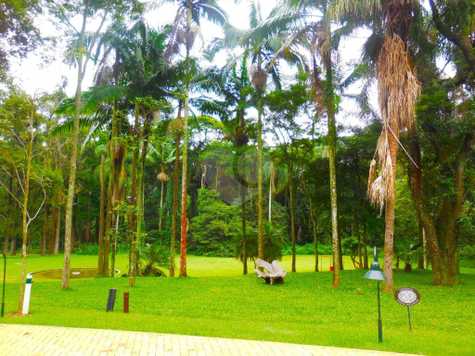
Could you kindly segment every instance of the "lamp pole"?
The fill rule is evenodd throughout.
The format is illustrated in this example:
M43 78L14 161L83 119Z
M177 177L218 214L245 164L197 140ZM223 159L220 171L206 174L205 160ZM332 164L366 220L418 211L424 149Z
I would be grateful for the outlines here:
M370 280L375 280L377 283L377 293L378 315L378 342L382 344L383 338L382 322L381 313L381 303L380 282L385 280L384 274L380 268L377 256L377 250L374 246L374 252L373 256L374 258L370 270L363 277Z
M382 320L381 315L381 306L380 287L380 281L377 281L377 290L378 310L378 342L381 343L382 343L383 339Z

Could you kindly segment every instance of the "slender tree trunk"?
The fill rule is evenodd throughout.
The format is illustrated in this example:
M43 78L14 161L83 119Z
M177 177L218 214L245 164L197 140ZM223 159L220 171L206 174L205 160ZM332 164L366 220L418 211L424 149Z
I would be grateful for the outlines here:
M273 178L274 170L272 160L270 163L269 186L268 201L268 221L271 226L272 220L272 208L273 190L272 191L273 183Z
M131 178L129 198L128 232L130 237L129 262L129 286L134 288L136 280L138 260L138 249L136 232L137 226L137 216L136 212L137 208L137 194L138 190L137 181L137 166L139 163L139 149L135 146L132 152L132 159ZM137 135L140 128L138 104L136 104L135 111L135 129ZM138 143L140 145L140 139Z
M328 15L325 8L324 18L326 19L324 24L325 28L325 34L329 43L329 49L322 54L322 58L326 75L324 95L324 101L327 114L327 122L328 128L327 139L328 151L329 171L331 210L332 238L333 262L333 278L332 287L337 288L340 283L341 259L338 223L337 191L336 172L336 142L337 138L335 112L335 100L332 63L331 54L331 32L330 23L328 20Z
M47 244L47 253L51 256L54 252L55 236L56 232L57 216L58 212L57 208L53 206L51 211L51 215L50 220L51 218L50 230L48 239Z
M58 207L57 219L56 226L55 236L54 249L53 253L56 255L59 253L60 237L61 227L61 207Z
M314 271L317 272L319 271L319 263L318 244L318 240L317 227L315 217L315 213L314 211L312 201L310 196L309 199L309 206L310 220L312 228L313 241L314 247L314 254L315 258L314 265Z
M258 109L257 138L257 182L257 188L258 192L257 197L257 219L258 241L258 258L263 259L265 258L265 239L264 235L263 212L263 129L262 116L263 112L262 99L263 98L259 97Z
M164 207L163 209L164 201L164 181L160 181L161 186L160 191L160 199L159 214L158 231L160 235L162 231L163 217L163 213Z
M414 201L417 213L420 217L423 228L423 233L426 239L427 247L428 248L432 267L432 276L433 284L437 285L442 284L444 279L443 272L443 265L442 254L438 239L437 232L434 221L430 215L426 212L423 201L422 178L421 153L416 131L411 131L410 152L411 156L415 160L419 167L417 170L413 165L409 165L410 184L411 194Z
M104 256L105 258L104 249L105 222L106 195L105 178L105 157L102 153L99 169L100 194L99 221L98 244L98 275L104 275Z
M183 127L182 162L182 172L181 207L181 225L180 258L180 277L187 277L187 191L188 169L188 149L189 139L188 126L189 104L189 100L186 96L184 103L184 123ZM187 96L189 91L187 87Z
M50 212L49 206L50 205L46 204L44 212L44 217L43 226L42 237L40 243L40 255L44 256L46 253L47 244L50 234L50 216L49 212Z
M135 271L136 269L136 274L139 273L139 248L142 244L144 224L144 174L146 158L148 150L148 142L151 124L152 124L152 115L147 115L144 122L139 141L140 142L139 161L137 167L137 205L136 212L137 210L136 223L136 234L135 241L136 245L134 249L135 250L134 263L136 264Z
M8 254L9 242L11 237L13 237L14 231L14 220L12 216L12 211L10 211L8 215L8 220L6 223L6 232L4 236L3 245L2 250L4 255ZM9 181L9 189L11 193L12 194L16 194L14 193L13 184L13 178L14 177L10 176ZM12 197L9 193L8 195L7 202L8 206L12 206L14 202Z
M295 219L295 202L294 195L293 172L293 164L291 158L288 163L288 179L289 199L290 221L291 248L292 254L291 271L296 273L296 242Z
M119 227L120 218L120 214L116 212L115 218L115 222L114 235L112 247L111 262L111 268L110 275L111 277L115 277L116 257L118 241Z
M78 60L78 74L76 91L75 96L75 107L73 131L71 142L72 149L71 149L69 177L65 211L65 229L64 252L64 264L62 278L62 288L65 289L69 288L71 267L70 267L73 221L73 206L75 193L78 153L79 138L80 132L80 116L82 103L81 102L82 82L85 75L83 65L84 59L84 55L80 53ZM80 33L78 42L81 47L80 51L84 50L84 39L87 16L85 10L83 17L82 29Z
M392 292L394 287L393 274L394 238L395 209L396 195L396 183L397 161L398 144L393 134L387 129L387 138L392 166L392 179L389 180L387 188L388 190L388 194L386 199L385 212L385 229L384 252L384 257L385 291Z
M18 312L20 313L22 309L22 305L24 292L24 282L26 277L27 271L27 259L28 237L28 230L29 226L28 215L28 209L30 189L30 181L32 161L33 141L33 136L31 136L29 142L27 143L26 158L26 166L24 175L23 190L23 199L21 219L22 239L21 266L20 289L18 308Z
M326 59L328 60L326 80L328 84L327 93L328 134L327 140L328 144L328 157L329 163L330 185L331 211L332 238L333 256L333 265L334 269L333 274L333 287L338 288L340 281L341 257L338 224L337 189L336 174L336 129L333 86L333 77L330 59Z
M179 178L180 156L180 138L177 136L175 144L175 163L173 175L172 202L171 232L170 243L169 275L171 277L175 277L175 262L176 250L177 228L178 201L179 187Z
M246 187L242 183L240 186L240 191L241 213L241 226L242 232L241 253L241 257L243 264L243 275L247 275L248 271L247 258L248 260L247 251L247 243L246 220L246 216L245 201L247 193Z

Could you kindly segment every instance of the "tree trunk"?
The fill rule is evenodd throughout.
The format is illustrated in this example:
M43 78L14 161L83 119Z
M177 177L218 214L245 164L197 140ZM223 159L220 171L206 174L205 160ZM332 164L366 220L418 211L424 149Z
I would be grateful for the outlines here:
M312 226L312 230L314 249L315 260L314 263L314 271L317 272L319 271L319 265L318 244L318 240L317 227L314 213L313 206L311 199L311 197L309 197L309 203L310 221Z
M188 126L189 104L189 98L186 96L184 103L184 123L183 128L182 161L182 169L181 204L181 226L180 257L180 277L187 277L187 191L188 169L188 149L189 139ZM187 87L187 96L189 92Z
M339 239L338 220L337 193L336 172L336 128L334 102L333 85L331 63L330 61L327 71L327 80L328 86L327 93L328 133L327 141L328 143L328 155L329 163L330 185L331 211L332 235L333 261L334 270L333 273L333 287L335 288L339 287L340 279L341 259L340 254L340 243Z
M170 246L169 269L169 276L174 278L175 274L175 260L176 250L177 228L178 201L179 187L179 178L180 156L180 138L176 136L175 143L175 163L173 175L172 202L171 232L170 239Z
M247 193L246 187L242 184L240 184L240 191L241 213L241 227L242 231L241 252L241 257L243 264L243 275L247 275L248 271L247 258L248 260L247 251L247 243L246 220L246 216L245 201Z
M369 269L369 265L368 250L367 246L368 242L367 242L368 240L366 234L366 230L365 228L364 243L364 247L363 252L364 258L363 267L365 270Z
M54 249L53 253L56 255L59 253L60 238L61 226L61 207L58 207L57 210L58 210L57 215L57 221L55 226L56 226L55 236Z
M131 178L129 197L128 230L130 242L129 257L129 269L128 273L129 277L129 287L135 287L138 263L138 251L136 231L137 225L137 216L136 212L137 206L137 167L139 159L139 151L137 146L133 146L132 156L131 171L130 180ZM139 126L139 111L138 104L136 104L135 111L135 128L136 134L138 134ZM140 146L140 141L136 143Z
M20 290L18 308L18 312L20 313L22 309L23 298L24 292L24 282L26 277L27 271L27 262L28 232L29 225L28 216L28 209L30 189L30 181L32 162L33 140L33 136L31 136L29 142L27 143L26 156L26 167L24 175L23 190L23 199L21 219L22 242L21 263Z
M100 194L99 221L98 244L98 269L97 271L98 275L104 275L104 260L105 256L104 249L105 222L106 195L105 178L105 155L102 153L99 170Z
M333 259L333 280L332 287L337 288L340 283L341 257L338 224L337 192L336 171L336 142L337 138L335 114L335 99L333 77L333 72L331 54L330 49L323 53L322 58L326 76L324 92L324 102L327 115L327 123L328 127L327 140L328 150L329 172L331 207L332 241ZM325 34L328 40L331 49L331 32L330 23L328 19L327 9L325 9L324 17L326 20L324 24L325 28Z
M6 223L6 232L4 236L3 244L2 249L4 255L8 254L8 253L10 238L12 238L14 233L14 220L12 214L15 210L9 212L7 216L8 221ZM14 184L13 178L14 177L10 176L9 181L9 189L11 193L11 194L15 194L13 187L13 182ZM8 206L12 206L14 203L12 196L9 193L8 196L7 202Z
M433 218L426 212L423 200L422 177L421 153L416 131L411 131L410 152L411 156L415 160L419 167L416 169L411 163L409 166L410 184L411 194L414 201L417 213L420 217L423 228L423 233L426 239L427 248L428 248L431 261L432 271L432 276L433 284L437 285L442 284L444 279L443 272L443 265L441 249L439 244L436 227Z
M150 130L150 127L152 123L153 116L147 113L139 141L140 152L139 161L137 167L137 197L136 232L134 254L134 260L135 266L136 275L139 271L139 247L141 246L143 238L144 222L144 174L146 158L148 150L148 142ZM135 286L135 275L133 284Z
M43 256L46 254L48 239L49 241L50 232L51 228L50 221L50 216L49 212L50 212L49 206L50 205L46 204L44 212L44 217L43 226L42 237L40 243L40 255Z
M262 102L262 98L259 98L258 108L257 139L257 184L257 188L258 192L257 197L257 218L258 240L258 258L263 259L265 258L265 244L264 235L263 212L263 136L262 138L263 130L262 115L263 111Z
M292 257L291 268L291 272L296 272L296 242L295 219L295 209L293 175L293 164L291 158L288 163L288 181L289 199L290 221L291 248Z
M385 207L385 228L384 251L384 263L385 285L384 290L387 292L392 292L394 287L393 274L394 239L395 208L396 198L396 184L397 162L398 143L392 132L396 132L393 129L391 133L387 127L386 129L387 139L388 142L392 167L392 179L389 179L387 188L388 190Z
M73 206L75 194L78 153L78 149L80 130L81 96L82 88L82 82L85 75L83 65L84 55L80 53L78 60L78 78L75 96L75 108L72 137L71 142L72 149L71 149L69 177L65 211L65 229L64 252L64 264L62 276L62 288L65 289L69 288L71 268L70 264L71 256L72 232L73 226L72 222L73 214ZM82 29L80 33L78 42L80 46L84 47L84 38L87 15L84 12L83 19ZM80 48L82 51L84 48Z
M164 181L160 181L160 186L161 184L160 191L160 196L159 215L158 230L160 237L161 235L163 222L163 214L164 206L163 208L164 202L164 185L165 185Z

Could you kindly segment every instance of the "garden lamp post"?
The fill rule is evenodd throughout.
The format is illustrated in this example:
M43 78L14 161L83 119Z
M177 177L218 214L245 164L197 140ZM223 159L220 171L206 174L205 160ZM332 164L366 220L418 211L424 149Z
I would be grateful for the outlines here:
M380 344L383 340L382 324L381 315L381 311L380 288L380 282L385 280L384 275L380 267L377 256L377 250L374 246L374 259L371 265L370 269L363 277L370 280L375 280L377 283L377 292L378 314L378 341Z

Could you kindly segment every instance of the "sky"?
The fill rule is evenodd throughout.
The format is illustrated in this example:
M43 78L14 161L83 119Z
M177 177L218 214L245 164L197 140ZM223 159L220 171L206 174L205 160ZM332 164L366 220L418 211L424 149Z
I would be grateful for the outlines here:
M27 58L13 61L10 73L18 85L31 95L38 95L45 92L51 92L63 83L66 83L66 93L73 96L76 84L76 69L64 63L63 58L65 47L65 41L61 41L60 32L47 16L43 15L38 17L35 21L43 36L56 37L56 43L40 49L29 54ZM349 74L353 64L358 63L362 46L368 34L365 30L354 33L355 34L341 42L339 53L343 73ZM249 0L243 0L237 3L233 0L220 0L219 3L228 14L230 23L237 28L244 30L249 28ZM159 7L151 8L146 12L145 19L150 26L161 26L171 23L175 16L176 8L174 4L166 3ZM350 99L343 99L337 118L338 124L347 127L365 125L358 117L356 104ZM205 20L201 29L204 42L208 43L214 38L222 35L222 30L217 26ZM279 0L260 0L262 15L264 19L276 5ZM91 65L86 76L83 89L87 89L92 83L95 70ZM227 56L223 53L214 60L212 64L220 66L225 65ZM194 55L198 56L205 46L201 42L194 46ZM290 69L284 67L282 73L286 76L291 77L292 73ZM80 19L72 19L73 23L77 23Z

